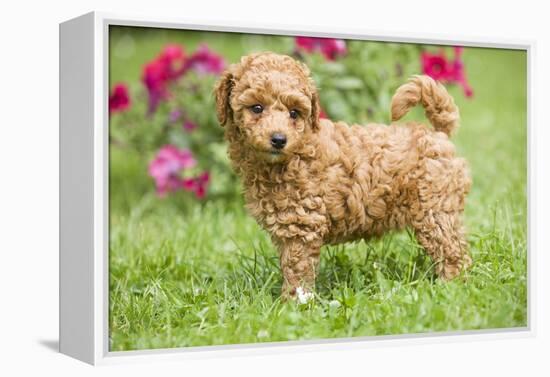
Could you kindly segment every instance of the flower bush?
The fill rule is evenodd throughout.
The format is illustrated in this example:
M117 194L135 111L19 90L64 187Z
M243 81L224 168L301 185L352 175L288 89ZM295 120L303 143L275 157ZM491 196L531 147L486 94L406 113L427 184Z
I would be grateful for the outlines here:
M215 172L218 179L218 187L234 179L225 156L222 128L218 124L214 111L204 109L214 109L212 90L216 77L226 68L224 59L205 45L200 45L192 55L186 55L183 45L167 44L155 58L144 64L141 77L142 88L137 96L143 100L129 113L125 114L111 124L111 146L123 148L131 148L141 151L150 156L148 171L159 197L165 197L169 194L179 191L193 192L196 198L204 199L209 187L211 172ZM114 95L118 93L118 85L114 90Z
M206 44L201 44L190 55L182 45L171 43L164 46L157 55L143 65L140 84L117 83L113 86L109 99L111 148L138 150L144 165L143 173L148 172L151 187L161 199L181 191L185 197L203 199L209 196L238 194L240 186L229 165L223 135L223 128L218 125L212 91L215 81L226 65L225 59ZM388 122L390 103L394 90L412 74L423 73L443 82L461 86L466 96L471 97L474 93L467 81L462 57L463 49L459 47L454 48L454 58L448 58L442 49L434 53L424 47L416 45L305 37L297 37L287 45L288 50L277 52L291 54L308 65L319 89L322 109L321 117L361 124L369 122Z
M326 38L308 38L300 37L295 39L295 56L303 60L308 65L319 88L321 105L328 118L362 124L375 121L382 122L389 120L389 110L391 97L396 88L411 74L419 72L419 48L414 45L372 42L364 41L348 41Z

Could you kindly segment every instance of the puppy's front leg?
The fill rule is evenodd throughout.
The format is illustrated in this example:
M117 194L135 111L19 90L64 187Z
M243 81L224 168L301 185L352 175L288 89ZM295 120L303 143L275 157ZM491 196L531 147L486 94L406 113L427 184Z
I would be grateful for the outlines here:
M319 241L305 242L301 239L280 239L275 241L278 247L280 255L280 263L283 276L282 299L294 299L301 303L305 303L313 298L313 292L315 285L315 279L317 267L319 262L320 250L321 245Z

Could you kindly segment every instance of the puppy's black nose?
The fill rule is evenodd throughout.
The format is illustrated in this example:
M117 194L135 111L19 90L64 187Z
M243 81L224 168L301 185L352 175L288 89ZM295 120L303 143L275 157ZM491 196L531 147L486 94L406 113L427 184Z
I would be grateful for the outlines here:
M286 144L287 140L285 135L278 133L274 133L271 137L271 144L274 148L279 149L283 149Z

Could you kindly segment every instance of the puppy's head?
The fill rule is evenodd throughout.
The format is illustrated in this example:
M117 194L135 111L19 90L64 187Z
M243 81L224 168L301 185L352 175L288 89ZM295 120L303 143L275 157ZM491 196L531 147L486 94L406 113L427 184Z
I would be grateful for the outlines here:
M232 65L223 73L215 88L217 115L222 126L230 126L237 135L236 142L242 143L241 147L260 161L271 163L280 163L286 161L289 157L302 151L309 135L319 129L319 103L317 90L306 66L288 56L267 52L244 56L240 63Z

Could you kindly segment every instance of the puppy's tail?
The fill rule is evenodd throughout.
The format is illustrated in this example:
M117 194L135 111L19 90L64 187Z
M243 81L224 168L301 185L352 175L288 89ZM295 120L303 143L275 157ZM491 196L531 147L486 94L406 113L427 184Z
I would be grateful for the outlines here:
M413 107L421 102L425 109L425 113L435 130L443 132L450 136L453 131L458 128L459 115L459 111L452 98L443 85L424 75L415 75L407 83L398 88L392 99L391 108L392 121L396 121L400 119Z

